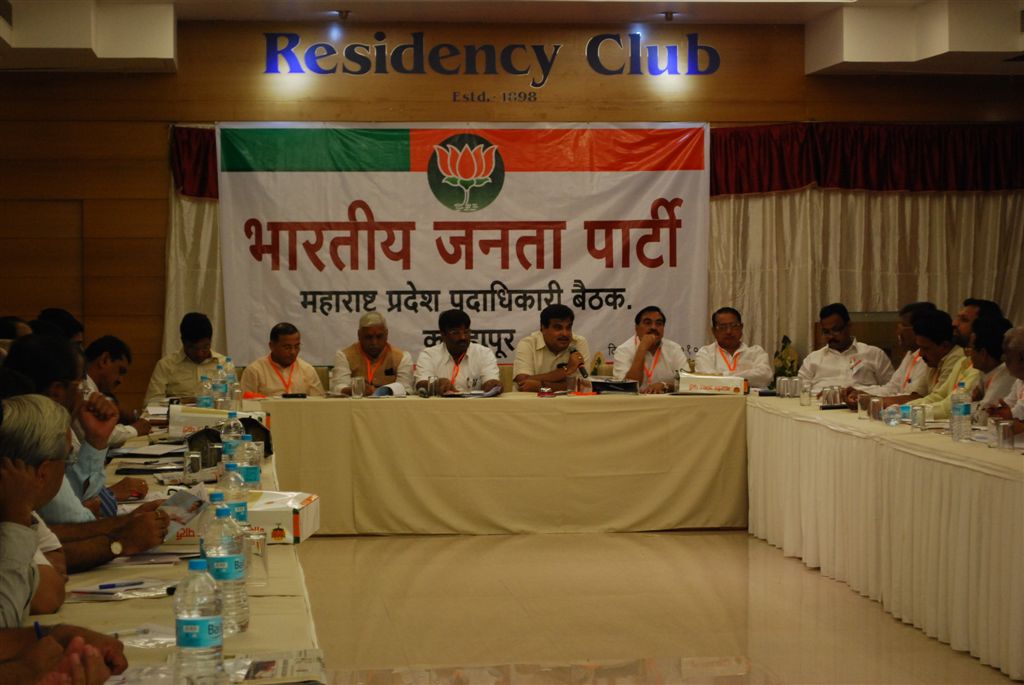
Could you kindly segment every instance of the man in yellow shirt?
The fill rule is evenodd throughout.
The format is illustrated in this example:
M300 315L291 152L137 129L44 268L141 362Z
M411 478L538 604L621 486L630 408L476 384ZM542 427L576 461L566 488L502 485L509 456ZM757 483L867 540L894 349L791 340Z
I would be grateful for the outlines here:
M198 312L190 312L183 317L179 327L182 345L180 350L159 360L153 372L146 394L144 404L148 405L164 401L169 397L182 397L193 398L198 394L201 375L213 377L217 364L223 364L223 356L211 349L213 331L211 322L206 315Z
M286 394L304 394L310 396L322 396L324 391L316 371L313 366L298 357L301 347L301 336L297 328L291 323L283 322L277 324L271 329L269 343L269 354L256 360L245 369L240 382L243 391L269 396L278 396Z
M974 369L970 359L965 354L962 347L954 343L952 318L945 311L938 310L915 317L913 324L915 339L922 357L932 371L929 380L929 393L923 397L910 401L909 405L924 405L932 407L934 419L949 418L950 403L946 401L956 388L958 382L963 381L970 387L977 381L978 371Z

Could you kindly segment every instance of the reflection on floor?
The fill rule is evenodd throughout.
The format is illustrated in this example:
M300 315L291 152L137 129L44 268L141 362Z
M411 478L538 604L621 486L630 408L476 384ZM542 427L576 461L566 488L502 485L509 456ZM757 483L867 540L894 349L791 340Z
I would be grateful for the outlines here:
M682 683L727 685L770 685L787 683L954 684L1012 682L1002 674L892 618L878 605L743 532L630 533L626 534L313 538L301 543L300 552L319 638L334 683L520 685L547 683Z

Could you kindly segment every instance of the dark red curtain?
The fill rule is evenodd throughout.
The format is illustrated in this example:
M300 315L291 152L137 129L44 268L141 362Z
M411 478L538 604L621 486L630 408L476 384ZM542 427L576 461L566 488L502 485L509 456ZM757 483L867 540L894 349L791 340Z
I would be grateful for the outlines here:
M988 124L899 124L811 123L711 129L711 195L760 193L800 188L813 183L821 187L883 191L994 191L1024 188L1024 123Z
M821 187L883 191L994 191L1024 188L1024 123L976 124L906 124L798 123L711 129L711 195L761 193L795 189L815 184ZM175 186L184 195L209 198L218 198L216 142L213 128L172 127L171 160Z
M170 158L175 188L184 195L205 198L219 198L215 130L208 128L182 127L173 126L171 130L171 143Z

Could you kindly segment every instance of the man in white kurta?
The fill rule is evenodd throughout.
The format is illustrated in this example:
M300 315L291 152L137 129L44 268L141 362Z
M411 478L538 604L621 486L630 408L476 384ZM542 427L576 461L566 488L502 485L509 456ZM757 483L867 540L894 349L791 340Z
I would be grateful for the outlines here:
M1005 333L1003 348L1003 358L1007 369L1016 379L1009 392L1000 403L988 410L990 417L1003 420L1014 419L1013 430L1016 435L1024 432L1024 327L1017 327Z
M859 342L852 336L849 312L843 304L835 303L823 307L819 315L822 334L827 342L826 346L812 352L804 359L798 374L803 383L809 385L811 392L817 394L829 386L851 387L858 390L868 387L887 383L893 374L892 364L885 352L879 348Z
M675 371L688 368L687 356L678 343L663 338L666 318L663 312L657 306L647 306L635 316L635 334L617 347L614 355L613 378L638 381L642 393L662 393L669 392L674 388Z
M711 319L712 332L716 341L699 349L695 358L695 372L699 374L711 374L745 378L751 387L763 388L769 385L773 377L773 371L768 354L764 349L756 345L748 345L742 341L743 325L740 312L732 307L722 307L713 313Z
M314 367L298 357L301 347L301 336L298 330L293 324L283 322L275 325L271 330L269 344L270 353L252 362L243 373L240 384L243 391L272 397L287 394L304 394L308 396L323 396L324 390Z
M849 387L845 389L847 401L851 408L855 408L860 394L890 398L892 403L900 403L927 395L929 391L930 379L930 368L923 358L918 348L913 328L914 317L936 311L936 306L930 302L914 302L906 305L899 310L899 320L896 326L897 340L901 347L907 350L900 364L887 383L855 389Z
M471 342L471 324L469 316L460 310L453 309L441 313L439 320L440 343L425 349L418 356L415 372L416 389L428 389L430 378L437 378L437 393L442 394L451 392L488 391L498 388L500 393L501 382L495 355L491 350L479 344Z

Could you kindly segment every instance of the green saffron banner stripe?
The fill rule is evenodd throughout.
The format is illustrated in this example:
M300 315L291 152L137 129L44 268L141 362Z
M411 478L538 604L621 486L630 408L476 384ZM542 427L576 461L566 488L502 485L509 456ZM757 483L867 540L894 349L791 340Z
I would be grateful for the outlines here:
M224 128L220 130L220 152L221 170L225 172L355 172L410 171L410 133L408 129L307 128Z

